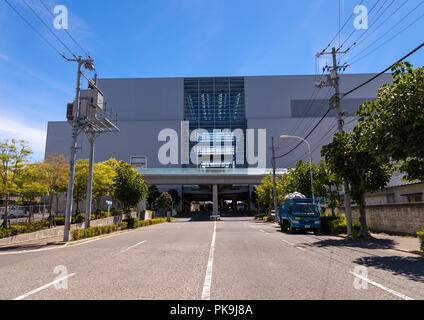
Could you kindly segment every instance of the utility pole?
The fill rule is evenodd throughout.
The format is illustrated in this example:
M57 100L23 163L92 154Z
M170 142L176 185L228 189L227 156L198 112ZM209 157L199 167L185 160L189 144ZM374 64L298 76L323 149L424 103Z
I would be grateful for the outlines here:
M89 228L90 224L91 217L92 197L92 190L93 176L94 154L94 148L95 134L92 132L88 132L87 137L89 141L90 146L89 165L88 177L87 186L86 205L85 228Z
M86 134L89 141L90 148L89 163L88 180L87 184L86 207L85 225L85 229L88 229L90 226L91 215L92 203L92 189L93 177L94 155L94 150L95 134L96 133L91 130L87 130ZM94 82L97 87L97 74L96 72Z
M98 111L103 111L104 99L104 95L97 86L97 73L95 76L95 83L82 72L82 66L91 71L95 71L92 57L88 59L83 59L80 55L78 58L72 59L65 58L68 61L78 62L76 96L75 101L68 104L67 117L72 126L72 131L70 161L69 176L65 216L64 235L64 242L70 241L70 234L72 211L75 168L77 144L77 138L80 132L84 131L87 135L90 145L89 174L87 186L87 201L86 208L85 227L88 228L91 214L93 167L94 161L94 142L97 135L107 132L119 132L119 130L105 115L99 116ZM89 82L90 90L81 90L81 75Z
M341 100L339 80L339 76L338 71L342 69L345 70L349 65L338 66L337 61L337 54L344 54L348 51L342 52L338 51L334 46L331 52L325 52L317 53L317 57L326 54L332 54L333 67L326 66L324 69L325 72L326 69L330 71L330 78L327 83L321 82L316 86L320 87L327 86L331 86L335 88L335 93L330 100L330 107L337 111L338 127L339 133L344 131L343 126L344 128L343 114L341 110ZM347 229L348 237L352 237L352 214L350 202L351 202L350 197L348 193L349 187L348 183L344 180L344 198L345 212L347 223Z
M74 181L75 167L76 158L77 142L77 138L79 134L79 125L78 121L79 117L80 93L81 73L81 68L83 61L80 55L77 60L68 60L71 61L77 61L78 63L77 79L76 94L74 110L74 114L72 122L72 134L71 143L70 160L69 177L67 193L67 197L65 214L64 235L64 240L65 242L69 241L70 236L71 218L72 214L73 196Z
M275 214L275 218L277 221L278 213L278 205L277 196L276 177L276 161L275 154L274 137L272 137L272 157L273 175L273 199Z

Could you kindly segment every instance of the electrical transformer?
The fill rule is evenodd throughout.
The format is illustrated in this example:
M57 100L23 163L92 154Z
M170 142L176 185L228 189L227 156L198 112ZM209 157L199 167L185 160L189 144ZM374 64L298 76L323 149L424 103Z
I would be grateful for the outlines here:
M79 119L96 119L98 110L103 110L103 102L104 98L102 94L98 90L92 89L86 90L80 90L80 110Z

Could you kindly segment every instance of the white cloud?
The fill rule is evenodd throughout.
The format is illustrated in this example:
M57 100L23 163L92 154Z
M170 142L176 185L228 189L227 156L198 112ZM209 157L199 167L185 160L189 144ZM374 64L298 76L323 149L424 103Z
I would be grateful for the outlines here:
M26 140L34 153L32 158L39 160L42 160L44 157L46 138L46 130L42 130L33 126L27 124L19 119L13 119L2 116L0 119L0 140L10 139L14 138Z

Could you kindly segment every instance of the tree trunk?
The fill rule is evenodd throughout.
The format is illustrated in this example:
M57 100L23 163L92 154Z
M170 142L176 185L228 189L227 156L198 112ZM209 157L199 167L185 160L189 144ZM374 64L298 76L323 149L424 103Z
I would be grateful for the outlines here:
M59 194L57 193L55 194L56 202L56 213L59 212ZM56 227L56 221L53 217L54 226ZM54 216L55 218L55 215Z
M7 192L5 195L5 212L3 217L4 219L2 224L3 228L7 228L8 216L8 209L9 199L9 195Z
M360 215L359 219L360 223L360 237L365 239L369 239L371 237L367 229L366 215L366 211L365 209L366 205L365 198L365 192L363 191L361 195L361 200L359 206ZM363 186L364 184L363 177L361 177L361 190L365 190Z
M52 227L54 218L53 217L53 193L50 193L49 197L50 209L48 220L49 222L49 228L51 228Z
M170 211L166 211L167 218L167 222L171 222L171 214L167 212L169 212Z

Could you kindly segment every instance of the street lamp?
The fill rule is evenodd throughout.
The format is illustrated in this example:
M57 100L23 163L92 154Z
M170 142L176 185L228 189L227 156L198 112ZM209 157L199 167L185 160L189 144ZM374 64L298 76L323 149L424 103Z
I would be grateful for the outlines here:
M315 204L315 198L313 188L313 178L312 159L310 143L307 140L297 136L296 136L283 135L279 137L284 140L285 139L293 138L301 140L307 144L309 153L310 161L310 168L311 184L311 188L313 201Z

